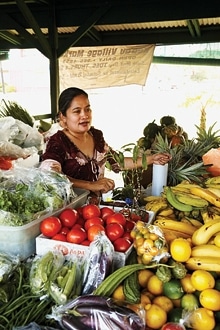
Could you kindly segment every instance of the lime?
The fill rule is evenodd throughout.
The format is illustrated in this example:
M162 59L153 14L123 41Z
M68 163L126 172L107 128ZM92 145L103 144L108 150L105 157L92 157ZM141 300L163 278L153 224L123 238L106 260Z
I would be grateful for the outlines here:
M180 319L182 319L183 308L179 307L175 307L177 308L174 308L168 312L167 317L168 315L168 322L170 322L179 323Z
M169 298L172 299L179 299L184 295L184 291L181 284L180 280L176 279L171 279L171 280L165 283L163 283L163 294Z
M195 310L193 309L198 308L199 304L199 300L197 296L191 293L187 293L189 294L184 294L181 299L181 307L185 309L190 311L191 310Z

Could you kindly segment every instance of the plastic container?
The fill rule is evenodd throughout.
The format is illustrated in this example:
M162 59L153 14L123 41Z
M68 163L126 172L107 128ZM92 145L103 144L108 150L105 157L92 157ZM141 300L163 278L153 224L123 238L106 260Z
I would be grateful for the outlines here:
M12 255L19 256L21 260L23 260L36 253L36 238L40 233L40 224L43 219L50 215L56 215L60 213L64 208L69 207L76 208L82 206L86 202L89 191L81 189L74 189L75 193L78 195L71 203L60 209L53 212L48 213L41 217L25 225L21 226L0 226L0 253L7 253Z

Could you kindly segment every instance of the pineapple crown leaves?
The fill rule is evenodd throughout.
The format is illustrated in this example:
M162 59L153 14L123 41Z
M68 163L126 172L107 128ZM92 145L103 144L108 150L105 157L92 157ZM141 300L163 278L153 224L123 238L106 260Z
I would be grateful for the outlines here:
M208 130L207 131L204 127L200 127L196 125L195 126L197 129L197 141L200 142L204 142L205 145L209 147L209 149L214 148L218 148L220 145L220 129L215 131L213 131L214 127L215 126L217 122L216 122L208 128Z
M14 118L15 119L19 120L32 127L34 126L34 119L28 112L28 111L21 106L16 102L2 100L2 102L5 104L1 106L0 111L0 117L5 117L10 116Z
M173 186L184 180L186 180L198 183L199 184L203 182L202 177L207 174L206 166L202 163L204 162L199 162L189 166L189 162L187 162L178 168L176 168L174 172L170 171L169 170L168 184L172 186Z

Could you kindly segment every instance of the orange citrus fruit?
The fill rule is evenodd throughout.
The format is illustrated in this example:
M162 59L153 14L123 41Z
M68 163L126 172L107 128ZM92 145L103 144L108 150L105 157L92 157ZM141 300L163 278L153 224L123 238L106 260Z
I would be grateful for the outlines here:
M156 296L157 295L161 295L163 292L163 283L154 273L154 275L150 277L147 283L147 290L152 294Z
M155 304L149 304L145 306L145 318L146 326L152 329L159 329L166 323L167 319L167 314L164 309L159 306Z
M140 270L138 273L138 281L141 287L144 288L147 286L147 283L149 279L152 275L154 275L153 271L152 271L148 269L142 269L144 270Z
M191 274L187 273L184 278L180 279L181 284L185 293L192 293L196 291L197 290L193 287L191 279Z
M200 294L199 299L201 306L213 311L220 311L220 293L218 290L214 289L204 289Z
M205 270L201 270L194 270L191 276L191 281L194 288L199 291L203 291L204 289L213 288L214 288L215 284L215 280L212 274L209 272Z
M112 299L113 298L116 300L121 301L125 301L125 296L123 290L123 285L119 285L114 291L112 295Z
M189 320L190 322L191 328L194 330L213 330L215 326L215 319L213 311L207 309L203 307L201 307L196 309L192 312L192 313Z
M188 240L181 237L174 239L170 244L170 252L171 256L175 261L180 262L185 262L190 258L191 254L191 245L189 241L189 240Z
M157 296L153 299L152 303L153 303L159 306L163 309L168 313L169 311L173 309L174 306L172 300L169 298L165 296L161 295L162 296Z

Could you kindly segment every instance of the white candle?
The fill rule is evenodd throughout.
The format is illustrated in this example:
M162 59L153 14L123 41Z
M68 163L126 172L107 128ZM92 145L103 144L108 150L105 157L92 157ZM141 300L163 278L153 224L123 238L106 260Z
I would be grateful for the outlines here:
M168 164L163 165L159 165L153 164L152 181L152 195L155 196L160 196L162 191L163 191L163 187L167 185L167 184Z

